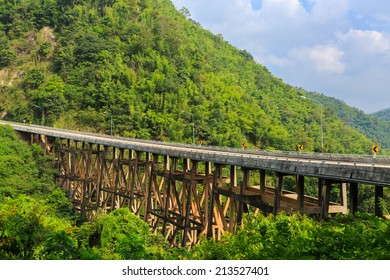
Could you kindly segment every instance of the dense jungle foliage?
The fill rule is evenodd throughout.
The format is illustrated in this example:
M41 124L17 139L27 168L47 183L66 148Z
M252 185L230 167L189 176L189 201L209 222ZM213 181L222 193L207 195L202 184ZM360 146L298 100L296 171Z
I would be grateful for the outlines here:
M390 222L376 217L364 214L350 215L341 215L329 222L319 222L305 216L295 215L261 216L246 216L242 227L234 234L225 234L219 242L205 240L191 251L191 258L196 259L239 260L254 260L258 259L279 260L384 260L390 259Z
M64 128L94 131L141 138L190 143L194 141L207 145L239 147L244 142L251 148L293 150L301 143L308 152L321 150L321 116L324 124L324 152L370 154L374 141L352 128L346 119L340 119L334 111L326 106L321 114L319 104L309 98L305 99L301 97L305 92L290 86L275 77L263 66L255 62L248 51L237 49L224 40L222 34L214 35L190 19L190 12L184 8L177 12L170 0L76 0L72 1L54 0L0 0L0 113L6 120L23 121Z
M293 259L356 259L390 259L390 221L366 214L348 215L340 216L329 222L322 222L297 214L291 215L281 214L277 216L248 215L235 235L226 233L221 241L203 240L189 252L185 249L169 248L163 236L151 234L146 223L126 209L118 209L108 214L99 213L94 221L85 221L73 212L72 204L67 199L64 192L53 184L52 161L44 155L43 150L37 146L30 147L25 143L18 140L10 127L0 125L0 260L84 260L179 259Z
M339 117L344 122L371 139L377 144L387 151L386 154L389 154L390 148L390 109L381 111L370 115L365 114L361 110L348 106L345 102L321 94L310 92L306 92L307 96L321 103L325 107Z
M390 108L388 109L382 110L373 114L375 116L385 121L390 122Z

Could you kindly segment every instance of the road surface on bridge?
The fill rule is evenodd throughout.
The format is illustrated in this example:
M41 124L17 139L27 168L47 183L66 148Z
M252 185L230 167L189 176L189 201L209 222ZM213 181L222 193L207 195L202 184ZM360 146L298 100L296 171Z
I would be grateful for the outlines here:
M319 178L386 186L390 186L390 158L380 157L375 158L371 156L363 155L349 155L310 153L286 152L273 152L257 150L246 150L183 144L153 141L82 132L59 129L34 125L29 125L0 121L0 124L9 124L17 131L21 132L44 135L46 136L102 145L169 156L186 158L198 161L206 161L224 165L234 165L252 169L260 169L288 174L293 174L317 177Z

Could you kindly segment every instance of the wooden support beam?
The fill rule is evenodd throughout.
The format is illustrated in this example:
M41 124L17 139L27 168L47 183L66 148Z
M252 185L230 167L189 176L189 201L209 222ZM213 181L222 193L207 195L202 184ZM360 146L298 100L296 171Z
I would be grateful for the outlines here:
M326 219L328 217L329 211L330 193L332 186L331 182L329 180L325 180L325 185L322 186L322 190L320 200L321 206L321 210L320 214L322 219Z
M196 172L197 166L196 168L196 163L192 160L191 177L190 182L187 186L187 198L184 193L183 195L184 199L186 197L187 201L183 201L183 206L184 206L186 202L185 217L185 221L183 234L182 243L181 245L184 246L182 247L186 246L187 240L187 235L189 231L190 225L191 208L192 200L192 191L194 187L195 189L195 182L194 180Z
M208 223L207 238L212 238L214 234L213 233L213 222L214 214L213 216L215 200L218 195L216 192L219 177L221 176L220 174L222 171L222 166L218 164L215 164L214 167L213 181L211 189L210 207L209 210ZM214 218L217 219L217 217Z
M357 212L358 208L358 183L356 183L352 182L351 184L350 182L350 211L353 215L354 214Z
M381 206L381 201L382 201L384 197L383 186L375 186L375 215L379 217L383 217L383 210Z
M236 211L237 205L236 200L231 197L230 198L229 204L230 202L229 208L230 212L229 213L229 231L232 232L234 231ZM232 165L231 167L230 165L230 184L229 188L231 192L237 185L237 170L236 166Z
M65 165L66 163L65 170L65 176L69 177L70 176L72 175L72 167L73 165L71 161L72 161L72 159L70 151L70 139L67 139L67 147L66 160ZM69 179L66 179L66 183L65 190L67 192L67 196L70 200L72 194L71 191L71 183Z
M98 196L97 203L99 206L100 207L104 209L104 195L103 188L105 187L104 185L104 181L106 169L106 162L108 154L108 146L103 146L103 150L101 154L100 167L99 165L100 171L100 176L98 185L97 198Z
M341 182L343 183L340 183L340 196L341 204L344 208L345 209L341 212L344 214L347 214L348 212L348 208L347 201L348 203L347 192L347 184L345 182Z
M190 172L191 170L191 160L189 159L183 159L183 172Z
M169 171L170 169L170 160L168 155L164 155L164 169L165 171Z
M81 214L84 215L85 215L85 210L87 205L88 193L87 195L88 187L88 180L90 167L91 161L90 163L91 150L91 146L89 146L87 151L85 151L85 144L83 141L82 147L83 151L86 155L85 167L83 171L84 174L82 174L84 178L83 187L81 197Z
M63 157L62 159L63 149L62 140L60 137L57 142L57 147L56 152L57 152L56 156L57 166L57 175L58 177L64 174L61 167L62 167L63 163ZM57 177L57 182L61 187L61 183L58 183L58 179Z
M260 170L260 193L262 196L265 192L266 186L266 174L265 170Z
M298 198L297 200L299 209L302 211L304 210L304 193L305 187L304 180L304 176L300 175L298 175L297 178L297 190Z
M204 201L203 205L204 209L204 233L205 233L207 237L209 233L209 229L208 227L210 220L209 216L212 208L211 207L211 200L212 182L210 178L211 174L212 174L211 163L209 162L205 162L205 182L204 197Z
M277 178L275 193L274 200L274 205L273 214L276 215L277 215L278 210L280 206L280 199L282 194L283 188L283 174L279 173L276 174Z
M322 195L323 187L325 184L325 180L321 178L319 178L318 181L318 206L321 206L321 199Z
M117 149L119 149L114 147L113 150L113 160L112 162L115 172L110 176L114 175L115 176L114 181L114 193L112 197L111 206L111 210L114 210L118 208L119 206L117 202L118 197L117 196L118 189L119 185L120 175L120 166L121 156L123 153L123 149L120 148L119 150L119 154L118 156Z
M154 156L153 159L154 159L151 166L151 173L147 190L146 201L146 209L145 213L146 213L144 218L145 222L148 222L150 213L152 209L152 201L153 185L157 190L158 188L157 184L154 186L155 181L157 176L155 170L157 164L158 158L158 156ZM138 161L138 157L136 157L135 168L134 166L133 174L134 186L135 188L136 167L137 169ZM168 162L168 156L164 156L164 162ZM157 192L153 195L158 196ZM168 167L167 163L164 167ZM157 226L158 223L152 226Z
M242 222L242 217L244 209L243 197L245 189L249 186L250 172L250 170L243 168L243 179L240 188L239 200L237 212L237 222L236 220L237 225L240 225Z
M136 157L134 160L132 150L129 150L129 155L128 157L129 163L133 162L132 169L129 164L129 172L128 176L131 176L131 180L129 177L128 179L128 185L130 189L130 198L129 207L132 211L135 201L134 195L137 184L136 183L136 177L138 166L138 161ZM147 219L147 212L150 206L149 201L149 196L150 182L153 180L150 180L146 187L148 187L147 188L144 193L146 201L146 208L144 212L144 218ZM152 162L152 170L154 165Z
M175 185L172 174L176 169L177 162L177 158L171 158L167 156L165 159L168 161L164 162L168 165L165 167L169 168L163 171L166 177L165 183L163 186L163 205L161 205L163 213L162 220L163 218L162 227L162 234L165 236L167 229L167 224L169 217L169 209L172 203L172 193L175 189Z

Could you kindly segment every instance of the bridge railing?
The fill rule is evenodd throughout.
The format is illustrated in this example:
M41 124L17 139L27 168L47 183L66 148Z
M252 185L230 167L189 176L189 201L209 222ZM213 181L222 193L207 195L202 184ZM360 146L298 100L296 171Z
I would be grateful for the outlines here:
M222 147L203 145L196 145L173 142L166 142L154 140L149 140L125 137L105 134L79 131L42 126L38 125L18 123L0 120L0 123L23 126L40 129L49 129L53 131L75 133L87 136L106 138L119 139L125 141L130 141L149 144L156 144L168 147L175 147L190 148L196 150L205 150L219 152L246 154L256 156L282 157L297 158L319 160L325 160L351 162L378 163L390 164L390 156L382 155L376 155L376 158L372 155L358 154L342 154L328 153L304 152L271 150L242 149L227 147Z

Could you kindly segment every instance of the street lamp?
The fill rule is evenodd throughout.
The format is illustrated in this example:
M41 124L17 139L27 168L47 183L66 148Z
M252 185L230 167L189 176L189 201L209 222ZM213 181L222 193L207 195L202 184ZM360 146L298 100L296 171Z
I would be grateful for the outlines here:
M41 109L42 114L41 117L41 124L43 127L44 123L44 108L40 107L42 106L34 105L34 107Z
M192 119L192 143L194 146L195 142L195 128L194 117L193 113L186 111L182 110L183 113L186 113L191 115Z
M314 98L309 98L305 96L300 96L300 97L305 99L309 99L319 104L320 106L320 114L321 130L321 152L325 151L324 150L324 133L323 116L323 104L317 100L313 99Z

